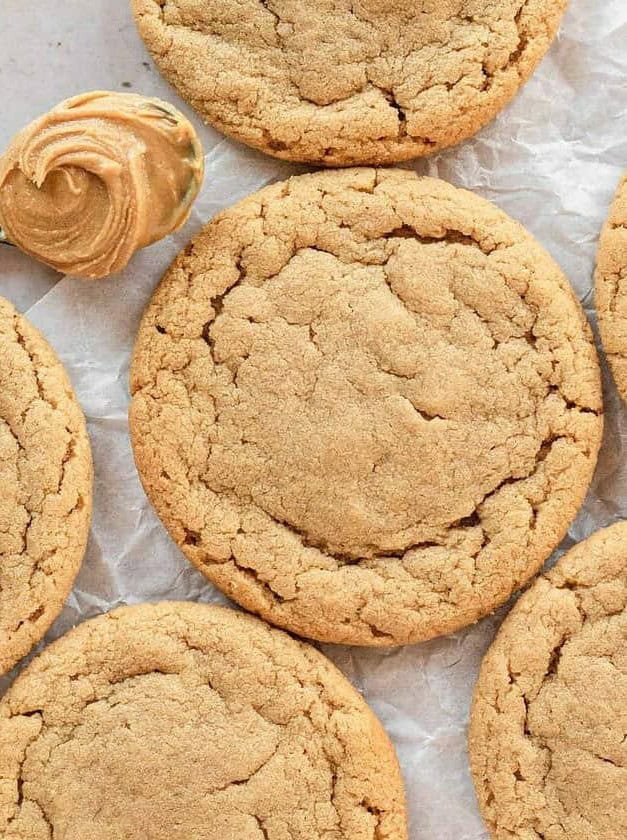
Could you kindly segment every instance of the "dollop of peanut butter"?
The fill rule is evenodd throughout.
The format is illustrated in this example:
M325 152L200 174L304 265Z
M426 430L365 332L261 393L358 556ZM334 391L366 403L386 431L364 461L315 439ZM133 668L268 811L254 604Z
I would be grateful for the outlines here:
M68 99L18 133L0 161L0 224L8 239L24 251L62 273L98 278L123 270L136 250L154 243L180 227L187 219L205 174L201 144L190 122L168 103L138 95L98 91Z

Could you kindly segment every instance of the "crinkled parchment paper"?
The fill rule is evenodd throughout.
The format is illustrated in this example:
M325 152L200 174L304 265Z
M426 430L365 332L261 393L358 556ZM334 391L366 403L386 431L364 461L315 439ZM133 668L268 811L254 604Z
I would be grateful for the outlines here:
M162 599L224 600L173 546L142 491L134 466L127 430L129 356L142 310L167 264L192 235L219 210L267 183L291 174L297 168L261 156L222 138L211 129L202 128L208 170L204 190L188 225L173 238L140 254L122 276L93 283L60 277L10 248L0 247L0 293L13 301L46 335L66 365L88 418L95 460L95 512L87 556L69 603L48 638L55 638L77 622L120 604ZM615 187L627 162L627 3L623 0L571 0L561 35L535 76L514 102L490 127L464 146L416 164L416 169L480 192L526 225L561 264L594 322L591 284L597 238ZM506 610L499 614L464 632L429 643L388 652L325 646L325 651L366 695L394 739L403 769L410 808L412 840L486 840L476 806L466 758L466 728L470 698L479 662ZM157 74L136 32L126 0L0 0L0 149L20 127L62 99L87 89L129 90L170 98L200 126L200 121ZM605 443L591 492L562 549L627 514L627 415L606 375L607 426ZM0 679L0 694L10 682Z

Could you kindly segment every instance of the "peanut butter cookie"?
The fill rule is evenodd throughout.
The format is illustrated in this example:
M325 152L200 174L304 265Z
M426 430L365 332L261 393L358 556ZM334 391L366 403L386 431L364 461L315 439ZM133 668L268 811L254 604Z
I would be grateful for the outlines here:
M43 840L52 836L96 840L284 840L407 840L403 785L394 751L380 724L356 690L318 651L251 617L227 609L188 603L168 603L120 609L79 626L47 649L21 674L0 705L0 835L8 840Z
M597 357L586 318L559 268L524 229L487 201L442 182L399 170L356 169L300 176L267 188L216 217L168 270L142 320L132 364L130 422L136 460L146 491L171 534L190 560L230 597L274 623L315 639L366 645L404 644L449 632L485 616L534 575L561 540L581 504L593 471L602 432L602 399Z
M82 561L86 545L91 513L92 479L91 453L83 415L62 365L42 336L5 299L0 298L0 506L0 673L5 673L40 640L61 611Z
M512 98L538 65L555 36L568 0L353 0L195 0L131 0L138 28L162 73L207 121L226 134L276 157L333 166L400 161L428 154L467 139L491 120Z
M475 693L470 732L470 758L480 806L492 837L498 840L623 840L627 835L627 528L626 522L599 532L570 551L551 572L538 580L513 609L484 660Z
M596 280L596 305L602 342L618 389L623 399L627 401L627 174L619 186L608 220L602 232L598 250Z

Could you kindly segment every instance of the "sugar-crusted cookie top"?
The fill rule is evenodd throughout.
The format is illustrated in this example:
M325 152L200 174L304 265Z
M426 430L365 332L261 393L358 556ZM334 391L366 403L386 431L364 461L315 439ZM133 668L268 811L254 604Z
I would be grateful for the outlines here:
M495 840L542 838L553 840L620 840L627 835L627 526L622 523L599 532L570 551L547 576L539 579L512 610L485 659L475 693L470 734L471 762L481 810Z
M84 554L91 512L92 478L91 455L84 419L63 367L41 335L5 299L0 298L0 506L0 673L5 673L40 640L59 613L70 590Z
M444 183L400 171L354 170L303 176L268 188L217 217L173 265L149 305L139 333L132 371L131 428L136 458L145 488L175 540L208 577L238 601L272 621L309 637L365 644L403 643L450 631L490 611L535 572L559 542L581 502L594 466L602 429L599 369L588 325L560 270L522 227L486 201Z
M163 74L208 121L230 136L282 158L332 165L383 163L425 155L469 137L498 113L528 78L554 38L568 0L440 0L436 2L409 0L295 0L130 0L140 32Z
M287 837L297 840L405 840L407 836L403 787L393 748L372 712L344 677L320 653L251 617L229 610L200 604L165 604L125 608L84 624L45 650L18 679L0 705L0 834L13 840L37 840L51 836L88 837L92 840L188 840L193 837L220 840L258 840Z

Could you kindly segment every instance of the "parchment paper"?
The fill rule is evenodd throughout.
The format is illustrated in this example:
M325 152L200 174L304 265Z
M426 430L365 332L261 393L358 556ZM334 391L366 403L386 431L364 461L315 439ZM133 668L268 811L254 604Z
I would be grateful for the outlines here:
M175 254L215 212L269 182L298 170L240 147L205 126L157 74L136 32L126 0L0 0L0 150L20 127L62 99L85 90L100 88L156 94L177 104L200 128L207 155L207 180L188 226L173 238L140 254L120 277L92 283L62 278L10 248L0 247L0 293L13 301L46 335L66 365L88 418L95 460L95 512L88 551L74 591L48 638L57 638L73 624L120 604L163 599L224 600L188 563L167 536L142 491L133 462L127 431L129 357L140 314L161 274ZM560 262L594 322L591 281L598 234L622 170L627 167L627 5L625 0L571 0L561 35L536 75L515 101L493 124L465 146L415 164L417 170L478 191L525 224ZM428 643L387 652L325 646L324 650L365 695L394 739L403 769L410 808L412 840L486 840L467 768L466 728L470 698L479 663L506 609L465 632ZM627 513L627 416L606 373L607 429L599 466L588 499L561 550ZM2 694L13 675L0 681Z

